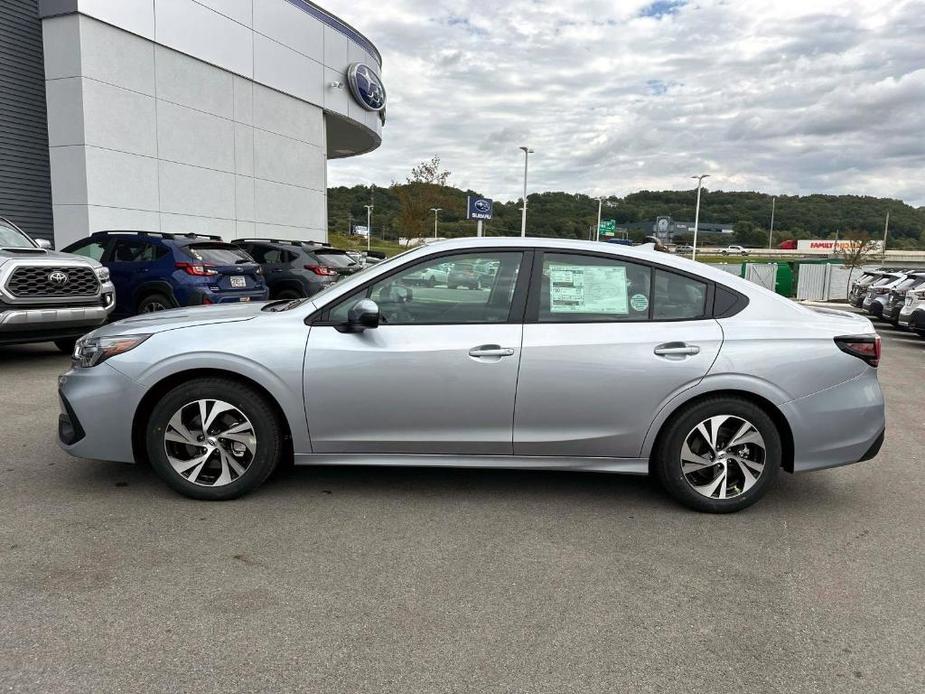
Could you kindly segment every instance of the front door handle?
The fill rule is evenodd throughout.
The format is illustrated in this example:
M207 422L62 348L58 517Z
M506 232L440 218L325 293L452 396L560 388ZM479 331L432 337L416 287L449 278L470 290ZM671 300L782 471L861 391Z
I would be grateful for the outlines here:
M688 345L684 343L675 342L673 343L667 343L657 346L654 350L654 355L669 357L683 357L697 355L700 351L700 347L693 345Z
M513 348L504 348L497 345L483 345L469 349L468 356L477 358L486 357L505 357L514 355L515 351Z

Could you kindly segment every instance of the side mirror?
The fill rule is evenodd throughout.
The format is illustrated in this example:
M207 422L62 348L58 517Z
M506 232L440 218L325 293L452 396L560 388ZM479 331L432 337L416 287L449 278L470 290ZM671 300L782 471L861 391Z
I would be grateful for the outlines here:
M48 240L41 238L37 239L33 239L38 247L45 250L52 250L52 244Z
M380 320L380 310L377 304L370 299L362 299L357 302L349 309L347 323L344 332L362 332L367 329L373 329L378 328Z

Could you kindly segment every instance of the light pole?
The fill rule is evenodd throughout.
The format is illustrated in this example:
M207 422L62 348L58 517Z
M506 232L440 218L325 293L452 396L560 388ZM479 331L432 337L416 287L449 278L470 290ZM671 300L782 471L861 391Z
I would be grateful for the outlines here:
M522 146L519 148L523 151L525 156L524 165L523 205L522 210L522 221L521 236L526 237L527 198L527 188L528 162L529 154L535 151L526 146Z
M434 212L434 239L437 239L438 225L438 214L443 208L431 208L430 211Z
M888 237L889 225L890 210L888 208L886 215L884 233L882 251L882 255L885 260L885 256Z
M367 251L371 250L370 249L371 235L371 212L374 207L371 203L364 206L367 210Z
M709 177L709 174L703 174L690 177L698 180L695 214L695 219L693 239L692 260L696 260L698 231L699 227L699 215L701 194L702 182L704 178Z
M595 240L598 241L600 240L600 231L602 211L602 207L603 197L599 197L598 200L599 204L598 208L597 221L597 226L595 234Z
M775 207L776 197L772 197L772 206L770 223L769 236L769 243L768 250L772 249L772 240L774 224Z

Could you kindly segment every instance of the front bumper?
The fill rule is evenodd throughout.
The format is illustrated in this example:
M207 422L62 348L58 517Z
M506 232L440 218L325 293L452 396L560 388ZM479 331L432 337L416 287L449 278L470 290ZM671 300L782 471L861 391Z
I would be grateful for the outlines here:
M59 419L59 444L64 451L78 457L121 462L134 462L132 439L132 428L134 415L144 395L144 390L139 384L104 362L97 366L87 369L71 369L61 376L58 381L61 406L61 415Z
M113 294L104 294L98 304L75 306L36 306L4 304L0 305L0 344L34 342L79 337L105 323L114 307Z
M826 390L781 405L781 409L791 427L794 443L794 472L828 468L859 462L873 457L879 449L878 439L882 437L885 429L884 400L875 369L869 368L859 376Z

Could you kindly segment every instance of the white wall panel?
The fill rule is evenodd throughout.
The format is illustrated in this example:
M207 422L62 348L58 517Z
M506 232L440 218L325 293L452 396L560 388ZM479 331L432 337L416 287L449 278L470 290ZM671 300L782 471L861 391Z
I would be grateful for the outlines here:
M255 182L253 177L245 176L237 176L236 179L235 215L236 219L248 221L255 219Z
M235 168L235 142L234 125L232 121L185 107L162 101L157 109L157 125L158 155L161 159L229 172L233 172Z
M259 85L254 85L254 123L256 127L322 147L326 145L323 135L323 110L294 98Z
M84 128L82 86L82 80L77 77L46 81L46 100L48 131L48 141L49 147L69 145L78 145L84 143Z
M150 96L85 78L82 82L83 90L83 105L86 144L153 157L157 155L155 99Z
M80 0L79 6L80 12L153 41L155 34L154 9L154 3L150 0Z
M318 190L322 189L323 181L322 170L324 163L321 148L261 130L256 130L254 136L254 174L256 178Z
M87 199L88 204L142 210L158 210L158 187L157 160L152 158L88 146L86 147Z
M323 31L324 35L324 64L334 69L342 69L346 67L349 62L349 56L348 39L340 32L330 27L325 26Z
M196 0L201 4L206 6L248 27L253 27L253 0Z
M207 62L246 77L253 77L253 32L243 25L192 0L156 0L156 42L196 57Z
M160 215L157 211L138 210L119 208L95 206L87 206L90 229L98 230L160 231Z
M68 15L50 18L43 21L43 45L45 74L46 80L70 77L75 77L81 75L81 57L80 53L79 24L79 15Z
M51 183L53 204L87 204L87 171L86 150L85 146L63 146L53 147L49 150L52 179Z
M323 230L317 228L288 226L271 224L262 222L258 222L252 235L259 238L266 238L289 239L308 241L326 241L326 236Z
M88 207L83 205L53 204L54 238L56 248L60 249L87 236L88 230L94 228L89 225L89 214Z
M176 103L227 118L232 118L234 113L234 98L233 77L230 73L178 52L158 46L156 52L157 98Z
M161 212L218 218L233 218L235 201L235 175L171 162L159 161L160 207Z
M325 69L323 105L325 109L347 116L349 111L349 105L352 98L349 91L346 74L342 71L338 71L326 67ZM341 82L343 85L339 88L328 86L333 82Z
M258 179L255 182L255 216L258 223L265 223L312 228L323 226L323 201L324 193Z
M254 34L254 80L313 104L320 104L322 96L323 65L287 47L259 34Z
M235 122L235 139L234 150L235 166L234 170L237 174L249 176L254 176L255 136L255 128Z
M291 4L277 0L254 0L254 30L318 62L324 62L324 25L317 21L306 21L306 14Z
M233 76L233 117L235 121L249 125L253 125L254 99L254 85L252 81L237 76Z
M235 232L235 221L231 219L214 218L166 213L160 213L160 226L162 231L177 233L188 233L216 235L228 240L232 239Z
M154 73L154 44L143 38L89 18L80 17L80 26L82 75L131 90L153 95L155 86Z

